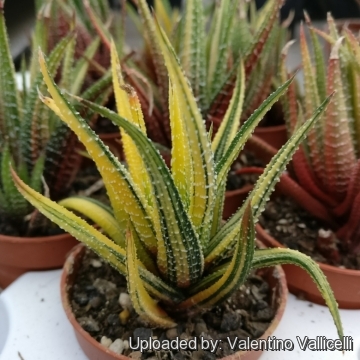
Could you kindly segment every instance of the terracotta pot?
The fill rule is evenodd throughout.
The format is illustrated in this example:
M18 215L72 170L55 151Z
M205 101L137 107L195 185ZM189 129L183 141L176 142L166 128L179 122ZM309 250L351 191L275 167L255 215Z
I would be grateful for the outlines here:
M116 354L103 346L93 338L79 325L72 311L69 295L69 291L73 284L85 250L85 246L80 244L73 249L65 263L61 279L61 298L65 312L70 322L74 329L76 337L81 347L90 360L131 360L129 357ZM288 291L286 285L285 274L280 266L268 268L258 270L258 274L267 280L270 286L275 294L272 298L276 300L276 312L273 320L261 339L266 339L273 333L280 321L285 309ZM262 351L248 351L246 352L239 352L233 355L223 358L223 360L234 360L238 359L245 360L257 360L261 355Z
M337 28L340 33L345 26L357 36L360 30L360 19L356 18L347 18L343 19L336 19L335 22Z
M223 219L226 220L230 218L239 208L243 203L249 193L253 188L253 185L249 184L239 189L228 191L226 191L223 212Z
M340 308L349 309L360 309L360 270L351 270L337 267L322 263L318 263L328 280L333 291L336 299ZM325 303L316 286L310 277L304 270L297 266L293 265L283 265L287 280L288 288L293 294L303 296L308 300L318 304L325 305ZM257 238L269 247L277 248L278 247L284 248L284 246L271 236L258 224L256 226Z
M265 126L263 127L259 126L255 128L254 134L270 145L276 149L280 149L286 142L288 138L287 136L287 132L285 124L281 124L283 125L269 126Z
M67 253L79 242L75 238L66 233L63 234L43 237L17 237L0 235L0 287L4 288L21 275L28 271L57 269L62 267L65 261Z

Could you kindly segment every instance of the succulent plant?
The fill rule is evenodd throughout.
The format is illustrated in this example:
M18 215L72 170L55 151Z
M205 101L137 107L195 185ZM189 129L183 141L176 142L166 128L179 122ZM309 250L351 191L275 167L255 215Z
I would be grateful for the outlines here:
M142 110L135 90L124 82L115 45L111 45L112 71L118 114L99 105L77 98L86 106L113 121L122 131L127 167L117 160L78 113L53 80L41 52L40 66L51 97L41 95L41 99L75 132L95 162L104 181L111 204L110 208L86 198L67 198L57 204L29 187L12 171L15 183L21 193L46 216L91 248L127 278L129 292L135 309L143 319L156 326L171 327L175 324L168 311L180 312L199 311L216 305L231 295L246 278L251 269L282 263L294 263L306 269L311 275L324 297L333 316L340 338L343 333L336 302L325 277L315 262L301 253L287 249L255 249L254 223L258 218L279 176L306 133L325 109L330 99L326 99L309 120L305 122L268 165L246 202L227 223L223 224L221 216L224 197L226 176L232 163L262 117L286 90L291 80L280 87L263 103L238 131L238 112L241 104L238 100L244 90L243 76L244 66L240 63L235 89L223 122L212 143L191 88L165 33L155 26L168 74L169 86L169 109L173 143L171 171L166 165L153 143L147 136ZM81 213L99 225L104 233L98 230L68 209Z
M59 118L41 102L38 96L38 91L44 91L45 85L39 69L32 66L32 74L26 73L25 66L20 75L22 79L21 90L17 83L13 62L11 58L3 11L4 2L0 1L0 63L1 67L0 82L0 160L1 167L0 186L0 216L15 225L20 234L31 234L36 228L46 225L39 218L31 205L21 196L13 185L8 167L10 161L23 180L39 191L44 190L48 196L58 199L68 190L78 168L77 164L81 159L76 150L78 142L77 138ZM79 94L89 64L83 59L75 61L73 57L73 52L76 42L73 34L67 34L51 51L48 58L49 72L60 79L63 88L73 92ZM101 79L98 84L86 92L85 97L95 100L99 91L104 90L106 81L108 87L110 76L107 80ZM33 41L35 47L41 42L39 33L35 33ZM86 51L90 56L97 44L93 42ZM33 213L29 222L24 222L24 217ZM47 185L43 187L43 178ZM40 27L41 19L36 25ZM30 80L25 81L29 74Z
M95 13L99 19L98 21L104 23L103 28L111 27L112 33L123 32L121 28L123 23L117 19L121 14L111 12L107 1L97 0L86 1L70 0L61 0L57 1L47 0L37 0L37 19L35 31L36 35L34 44L36 48L41 47L45 53L49 53L59 42L63 38L73 32L76 39L76 43L73 49L73 56L75 60L87 61L89 64L83 84L84 88L89 86L95 81L101 78L110 64L110 60L109 53L103 43L97 37L96 26L97 22L92 21ZM117 36L119 44L118 49L122 49L121 36ZM36 69L38 64L36 59L32 65L32 69Z
M304 73L304 83L303 90L292 84L287 95L283 98L288 120L288 130L291 135L303 121L320 103L322 98L335 91L334 99L315 126L309 133L308 138L295 154L293 160L293 167L297 182L293 187L292 193L298 199L303 198L303 192L307 192L307 201L301 201L301 205L314 215L326 221L340 241L343 250L360 252L359 234L360 230L360 215L359 211L360 197L360 151L360 116L358 100L359 96L360 72L360 47L359 40L345 27L341 37L333 20L329 14L328 26L330 30L326 33L315 29L307 18L314 57L312 62L303 26L300 33L300 45L302 57L302 65ZM326 68L323 49L319 42L318 33L331 45L331 54ZM281 72L283 81L289 76L283 60ZM287 48L283 54L285 61Z
M261 104L274 88L273 75L277 67L279 55L287 34L286 30L279 22L279 10L284 0L270 0L260 11L256 11L254 2L225 0L213 2L210 7L204 9L203 2L199 0L186 1L184 11L180 14L178 9L172 9L167 0L158 0L153 3L155 16L166 32L178 56L183 69L189 80L198 104L209 128L212 123L216 132L224 116L234 89L239 62L243 61L245 65L244 74L247 92L244 94L243 107L239 114L239 118L245 119ZM159 48L157 36L149 7L145 0L132 0L137 6L139 15L129 8L129 13L139 29L145 42L144 51L137 56L128 56L123 66L127 82L136 89L141 102L150 139L169 147L171 143L171 135L168 105L168 85L166 73L166 67ZM100 31L109 47L110 42L105 33ZM246 16L251 13L250 19Z

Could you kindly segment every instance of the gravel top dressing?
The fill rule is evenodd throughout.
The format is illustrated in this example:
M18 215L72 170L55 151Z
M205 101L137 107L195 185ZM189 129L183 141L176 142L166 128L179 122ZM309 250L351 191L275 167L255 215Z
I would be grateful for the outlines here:
M87 249L70 295L73 310L78 322L93 337L104 345L117 353L125 355L135 359L193 359L204 360L221 358L239 351L239 340L257 339L266 331L274 316L276 307L269 304L275 303L272 291L267 283L262 278L255 274L251 275L246 283L227 301L222 305L202 314L190 314L185 318L177 318L177 327L170 329L149 328L138 316L132 308L130 298L127 292L126 279L115 270L98 258L93 252Z

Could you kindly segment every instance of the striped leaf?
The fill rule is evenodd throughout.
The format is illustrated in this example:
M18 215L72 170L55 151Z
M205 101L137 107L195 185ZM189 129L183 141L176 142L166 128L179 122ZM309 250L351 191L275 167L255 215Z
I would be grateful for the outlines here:
M153 64L156 77L156 83L159 88L159 92L160 96L159 100L163 111L167 112L168 81L166 69L159 44L159 38L156 30L156 26L153 20L146 0L138 0L137 3L139 12L143 22L144 30L144 36L147 41L148 48L151 54L151 60ZM163 118L167 118L167 113L165 113Z
M127 278L128 291L135 310L143 319L153 325L160 325L161 327L170 328L175 326L176 324L162 309L155 300L151 298L142 282L138 268L137 259L136 248L131 229L130 227L126 234Z
M191 156L194 180L189 214L199 235L201 243L204 245L208 241L209 235L209 225L212 219L212 215L214 203L216 188L213 156L204 123L188 82L181 69L179 62L169 41L164 33L158 28L161 47L169 74L170 81L175 86L178 91L178 97L180 106L186 126L192 157Z
M161 213L162 238L158 239L158 249L157 262L159 270L168 280L171 284L175 284L179 287L186 287L194 283L201 277L203 270L203 258L202 251L197 234L182 202L180 195L169 170L155 146L143 133L140 129L115 113L107 109L96 104L85 101L86 106L112 121L116 125L124 128L124 129L136 144L142 156L153 185L157 207Z
M172 174L182 200L185 206L187 211L189 210L193 186L193 171L189 140L187 133L186 125L181 110L181 105L178 96L178 90L175 85L170 82L169 91L169 103L170 121L172 138L171 161Z
M215 158L215 162L219 161L228 149L230 144L233 140L239 127L240 118L242 110L244 98L245 88L245 75L244 66L242 62L240 62L239 71L238 69L237 79L233 94L228 108L224 118L212 142L212 149Z
M139 100L134 90L130 86L126 85L122 77L120 63L114 42L111 42L111 60L113 84L118 114L139 127L144 134L146 134L145 124ZM143 202L151 206L154 202L152 187L144 164L140 154L133 141L122 128L120 128L123 147L130 174L134 182L137 186L143 198Z
M293 264L301 267L309 274L319 290L331 313L338 332L339 338L342 339L344 334L337 303L330 286L324 274L317 263L308 256L294 250L277 248L278 249L269 249L255 250L255 253L252 265L253 268L261 268L275 265L276 264Z
M217 179L218 184L223 181L229 170L231 165L235 160L238 156L240 152L251 135L255 128L272 106L286 91L292 82L294 77L293 77L282 85L265 100L261 105L249 118L241 127L239 131L238 131L228 147L226 153L222 157L216 164L216 172L218 176Z
M1 71L0 78L0 152L6 142L10 147L11 152L16 162L21 156L17 140L20 134L21 119L22 115L20 111L20 99L15 80L15 71L9 47L8 37L5 24L4 11L4 0L0 1L0 67Z
M207 103L205 74L206 70L205 57L205 36L204 29L205 27L203 15L204 11L202 1L200 0L190 0L185 3L186 8L184 12L184 17L182 25L182 31L180 37L180 52L179 57L184 71L189 80L195 97L197 98L200 108L205 108Z
M215 25L214 30L211 35L210 47L207 73L209 90L211 95L211 98L214 93L217 93L219 84L223 83L226 76L227 63L232 37L233 23L235 19L236 9L236 1L224 0L223 1L216 3L216 7L214 15L214 23Z
M179 304L179 309L195 307L208 308L216 305L222 302L230 296L244 282L250 271L254 252L255 242L255 230L250 206L247 206L239 228L238 225L238 232L234 254L224 274L217 282L186 300Z
M307 90L304 95L304 114L305 118L309 118L320 104L319 94L317 89L315 69L312 65L309 51L306 40L303 24L300 29L300 45L302 60L304 75L304 86ZM322 125L320 120L310 132L306 143L309 148L309 156L315 173L318 178L322 179L324 170L322 152L323 141L322 134Z
M42 97L42 101L48 106L76 133L80 140L85 146L87 151L95 162L103 178L116 219L117 219L124 230L129 216L136 229L141 235L144 242L151 252L156 252L156 238L153 227L138 195L138 191L135 184L133 183L127 170L109 150L102 142L89 126L84 119L81 118L70 103L63 96L49 75L43 55L40 52L40 64L43 75L49 91L53 99Z
M13 179L17 188L26 199L42 213L64 230L68 232L95 252L109 263L122 274L126 276L126 252L124 248L116 244L103 234L85 221L60 205L37 192L32 189L23 182L13 170L11 170ZM165 283L159 278L140 266L139 269L140 275L145 284L147 291L158 298L170 303L181 301L183 295L178 291L174 289Z
M206 265L213 262L218 258L223 256L224 250L232 246L235 238L237 234L236 225L243 215L247 203L251 198L251 206L253 210L254 221L256 222L271 194L280 176L296 150L316 120L322 115L331 99L332 94L322 103L313 116L304 123L271 160L266 167L263 173L257 181L255 187L249 195L248 199L245 203L229 220L211 240L204 252L205 260Z

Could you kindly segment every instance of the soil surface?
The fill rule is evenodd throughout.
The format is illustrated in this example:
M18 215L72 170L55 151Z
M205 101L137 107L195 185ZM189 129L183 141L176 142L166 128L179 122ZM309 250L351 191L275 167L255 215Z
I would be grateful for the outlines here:
M192 316L187 319L177 319L178 326L169 330L149 328L141 320L132 308L130 299L127 293L126 279L88 249L85 254L71 293L71 303L76 317L81 326L97 340L114 351L136 359L191 359L206 360L221 358L237 351L231 350L227 338L228 337L233 341L237 339L258 338L265 332L274 317L275 309L270 305L273 294L267 283L260 277L254 274L250 276L247 282L228 300L223 304L206 313ZM138 351L130 348L130 340L133 348L137 343L137 338L148 340L150 338L162 340L172 340L177 337L188 340L197 339L197 350L162 351ZM214 353L199 348L200 336L204 339L222 340L221 347Z
M301 208L292 200L286 197L280 196L268 202L264 211L259 220L262 227L273 237L278 241L289 248L297 250L310 256L316 261L344 268L360 270L360 255L345 253L341 247L341 243L336 238L334 234L319 220L305 210Z

